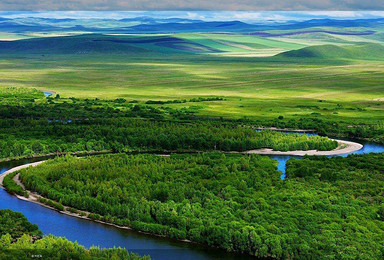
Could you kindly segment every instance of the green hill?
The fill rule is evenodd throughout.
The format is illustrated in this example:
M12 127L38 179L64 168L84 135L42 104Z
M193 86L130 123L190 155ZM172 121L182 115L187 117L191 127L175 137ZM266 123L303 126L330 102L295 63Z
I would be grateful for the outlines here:
M301 49L284 52L276 55L276 57L299 58L309 58L332 59L370 59L368 60L377 59L384 59L384 46L380 44L356 44L358 45L345 46L327 45L323 45L306 47Z
M157 53L206 53L219 52L221 51L189 40L171 36L123 36L111 35L89 34L87 35L52 37L37 38L13 41L0 41L0 54L89 54L134 54Z

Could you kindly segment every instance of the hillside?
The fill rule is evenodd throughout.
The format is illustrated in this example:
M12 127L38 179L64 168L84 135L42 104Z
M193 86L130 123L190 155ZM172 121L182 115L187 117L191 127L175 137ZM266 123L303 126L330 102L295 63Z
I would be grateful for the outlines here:
M202 53L219 52L221 51L192 41L171 36L115 36L95 34L84 35L59 37L51 37L37 38L13 41L0 41L0 54L11 54L15 53L20 54L105 54L134 54L157 53Z
M332 59L367 59L371 60L378 59L384 59L384 46L380 44L358 44L356 45L347 46L325 45L313 46L302 48L297 50L293 50L281 53L275 56L277 57L294 58L309 58Z

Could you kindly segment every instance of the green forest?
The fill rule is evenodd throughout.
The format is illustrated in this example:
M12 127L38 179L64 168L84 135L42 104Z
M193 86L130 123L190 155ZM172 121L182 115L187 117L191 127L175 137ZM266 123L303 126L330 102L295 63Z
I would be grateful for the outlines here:
M22 90L9 88L0 92L3 97L0 109L0 158L24 157L47 154L69 152L83 152L106 151L118 152L127 151L234 151L240 152L254 149L269 148L280 151L299 150L331 150L337 147L338 143L325 137L300 135L268 131L258 132L252 129L252 125L234 121L200 120L182 120L176 116L189 114L185 112L170 111L165 108L161 110L144 105L133 105L125 100L109 101L69 99L70 103L66 101L54 102L62 98L50 98L46 100L41 97L41 92L34 90Z
M0 259L9 260L18 260L35 258L50 259L113 259L136 260L149 260L149 257L141 257L135 254L129 253L127 250L119 248L109 249L101 249L97 247L93 247L87 249L76 243L70 241L62 237L58 237L51 235L43 236L37 225L31 224L22 213L16 212L9 210L0 210Z
M27 189L34 191L63 205L91 212L90 218L109 222L147 232L179 239L186 239L231 251L241 252L260 257L271 257L281 259L335 258L340 259L383 259L384 224L383 187L384 154L373 154L340 158L309 157L302 160L289 159L287 166L287 179L281 180L274 160L261 156L232 154L204 153L178 155L174 154L169 157L153 155L133 155L121 154L94 156L80 159L68 156L53 159L37 167L22 170L20 177Z
M159 122L137 119L96 119L91 122L67 124L61 123L50 123L44 120L16 121L5 121L3 126L0 130L0 143L1 149L0 154L2 158L13 157L30 156L38 154L43 154L63 152L92 151L111 151L115 152L130 151L234 151L240 152L254 149L269 148L282 151L295 150L331 150L337 147L338 143L325 137L314 136L310 137L298 134L287 134L271 131L258 132L250 128L233 125L225 125L206 122L190 124L185 124L170 122Z

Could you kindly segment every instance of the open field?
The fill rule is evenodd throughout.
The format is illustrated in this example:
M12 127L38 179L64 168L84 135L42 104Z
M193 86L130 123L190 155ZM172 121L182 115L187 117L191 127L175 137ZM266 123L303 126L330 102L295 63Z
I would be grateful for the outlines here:
M215 96L224 97L224 101L198 103L166 104L173 108L192 107L201 115L241 118L245 116L252 118L275 118L281 115L289 118L311 116L328 118L380 120L384 118L384 102L380 101L384 96L383 82L384 78L384 62L379 59L375 60L374 54L367 60L355 60L343 57L310 59L291 57L272 57L268 58L242 57L225 57L220 54L195 54L179 52L167 53L152 52L140 55L128 54L123 55L111 54L107 55L99 54L69 55L50 54L42 55L17 54L9 55L3 54L0 58L0 87L28 87L57 92L62 97L96 98L107 99L122 98L144 102L148 100L162 100L187 99L204 96ZM218 48L212 44L211 48Z

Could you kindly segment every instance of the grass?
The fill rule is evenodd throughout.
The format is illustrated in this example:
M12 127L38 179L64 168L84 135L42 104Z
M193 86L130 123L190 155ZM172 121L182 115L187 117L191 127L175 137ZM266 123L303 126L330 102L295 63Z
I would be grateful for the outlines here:
M369 56L370 60L359 60L343 57L312 59L292 57L272 57L268 58L242 57L226 57L220 54L214 55L207 53L198 55L179 51L164 53L156 52L156 48L162 48L153 44L152 52L126 55L108 54L61 55L57 54L36 55L18 54L0 56L0 87L24 87L55 91L62 97L97 98L104 99L124 98L128 100L138 100L143 103L148 100L188 99L197 97L212 96L224 97L224 101L195 103L169 104L165 105L173 108L188 107L193 108L201 115L234 118L248 117L253 118L276 118L283 114L285 118L306 117L318 117L352 121L357 120L380 120L384 119L384 91L383 86L384 62L375 56L374 50ZM227 42L238 43L245 45L253 45L256 50L256 44L270 48L277 47L295 49L300 45L293 46L263 45L273 40L265 39L255 41L258 37L237 35L182 34L179 38L218 49ZM379 46L373 44L374 48L350 47L336 47L345 49L350 54L354 54L358 48L360 59ZM239 45L234 46L225 45L236 53ZM150 43L146 43L139 48L149 48ZM325 54L330 51L326 49L316 53ZM138 39L138 37L127 37L123 39ZM146 40L152 36L144 36Z

